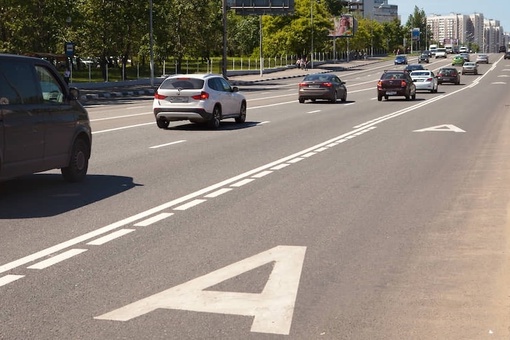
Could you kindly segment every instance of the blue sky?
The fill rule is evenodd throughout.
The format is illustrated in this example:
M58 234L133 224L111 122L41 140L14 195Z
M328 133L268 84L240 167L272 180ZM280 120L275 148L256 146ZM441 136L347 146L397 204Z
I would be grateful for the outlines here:
M453 13L468 14L479 13L483 13L484 17L488 19L500 20L501 25L504 27L505 32L510 32L510 0L424 0L420 1L414 0L388 0L388 4L398 5L398 13L401 17L402 24L406 23L409 16L414 13L415 6L424 10L427 15L433 14L446 15Z

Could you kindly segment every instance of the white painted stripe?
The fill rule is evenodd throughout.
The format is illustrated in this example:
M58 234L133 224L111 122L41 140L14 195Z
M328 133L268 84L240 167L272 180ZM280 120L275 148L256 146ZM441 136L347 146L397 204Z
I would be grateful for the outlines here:
M304 158L307 158L316 154L315 152L310 152L301 156Z
M340 142L334 142L336 143L331 143L327 145L325 145L329 148L337 146L339 143Z
M175 144L186 142L186 140L178 140L180 141L176 141L168 143L155 146L150 147L148 148L154 149L163 147Z
M251 177L255 178L260 178L272 173L272 171L267 170L265 171L264 171L260 173L256 174Z
M293 164L298 162L304 159L305 158L298 157L290 160L289 159L289 163Z
M24 277L24 275L7 275L5 276L0 278L0 287L8 284Z
M135 229L120 229L110 234L97 239L87 243L89 245L102 245L108 242L135 231Z
M306 112L310 114L317 113L321 112L321 110L314 110L312 111Z
M207 198L214 198L219 196L232 190L234 190L231 188L224 188L220 189L207 195L204 196Z
M127 129L132 128L149 125L154 124L155 126L155 122L150 122L152 123L148 123L133 125L116 128L104 130L98 131L94 131L93 134L98 134L102 133L115 131Z
M336 142L338 143L338 144L346 142L348 139L344 138L345 139L342 139Z
M328 149L327 147L322 147L320 148L319 148L313 151L317 152L321 152L324 151Z
M183 211L200 204L206 201L207 200L201 199L196 199L192 201L182 205L174 208L174 210L176 210Z
M291 164L285 163L281 164L280 164L271 168L271 170L280 170L290 165Z
M27 267L29 269L44 269L48 267L68 259L87 251L87 249L70 249L70 250L50 258L37 263L31 266Z
M134 226L139 227L137 226L144 227L145 227L164 219L174 215L174 213L162 213L153 217L134 224Z
M262 121L264 122L260 122L257 124L255 125L261 125L266 124L271 122L269 121Z
M247 178L249 179L245 179L235 183L231 184L232 187L240 187L251 182L255 180L256 179L251 178Z
M145 113L140 113L134 114L117 116L100 118L90 120L91 122L102 121L117 119L127 118L145 115L154 114L151 112L143 112ZM136 108L140 108L142 107L138 107Z

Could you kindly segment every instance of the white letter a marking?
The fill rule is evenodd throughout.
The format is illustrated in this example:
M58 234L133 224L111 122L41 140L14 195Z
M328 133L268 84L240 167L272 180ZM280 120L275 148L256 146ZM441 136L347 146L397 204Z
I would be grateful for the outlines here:
M251 328L252 332L279 334L289 334L306 248L295 246L279 246L192 280L94 318L106 320L126 321L160 308L249 316L253 316L254 320ZM276 262L263 290L260 294L248 293L213 291L206 291L207 288L271 262Z

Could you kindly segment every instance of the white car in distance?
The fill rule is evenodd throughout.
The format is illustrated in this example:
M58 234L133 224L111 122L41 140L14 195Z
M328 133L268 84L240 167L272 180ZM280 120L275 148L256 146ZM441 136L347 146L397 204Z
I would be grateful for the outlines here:
M426 90L432 93L437 93L438 89L438 82L437 78L433 72L429 70L417 70L411 72L410 75L415 85L417 91L420 90Z
M435 55L436 60L438 58L447 58L447 52L445 48L437 48Z

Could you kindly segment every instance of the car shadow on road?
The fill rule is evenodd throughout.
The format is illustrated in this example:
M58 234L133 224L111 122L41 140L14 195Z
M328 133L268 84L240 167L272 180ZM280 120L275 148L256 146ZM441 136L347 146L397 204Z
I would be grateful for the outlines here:
M26 176L0 183L0 219L12 219L35 218L55 216L119 194L140 185L134 183L131 177L104 175L88 175L84 181L79 183L69 183L63 180L59 173L51 174L44 173Z
M206 123L186 123L172 126L171 123L167 130L192 131L216 131L237 130L244 129L254 127L260 124L262 122L254 121L247 121L243 123L236 123L233 121L221 121L220 125L217 129L213 129L209 127Z

